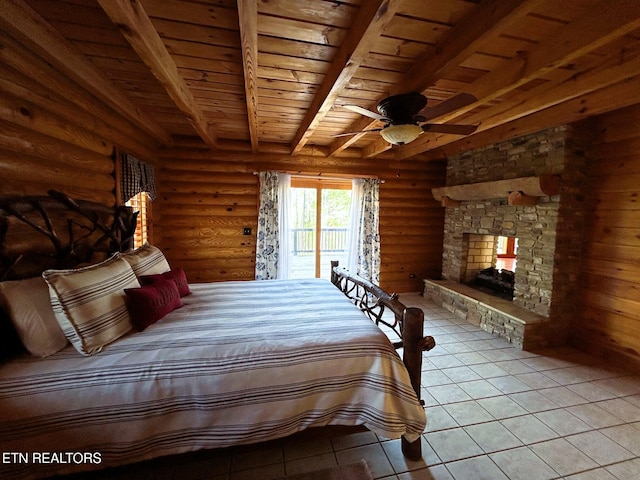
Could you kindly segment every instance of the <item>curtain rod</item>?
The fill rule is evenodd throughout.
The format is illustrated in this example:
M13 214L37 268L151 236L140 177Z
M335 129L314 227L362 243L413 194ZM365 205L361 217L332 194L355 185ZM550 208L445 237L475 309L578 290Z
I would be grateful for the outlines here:
M293 176L323 180L350 180L356 178L365 178L378 179L382 184L386 181L374 175L358 175L338 177L334 176L315 175L307 174L295 173L287 172L289 171L273 170L282 173L287 173ZM259 175L260 172L254 171L251 173L254 175Z

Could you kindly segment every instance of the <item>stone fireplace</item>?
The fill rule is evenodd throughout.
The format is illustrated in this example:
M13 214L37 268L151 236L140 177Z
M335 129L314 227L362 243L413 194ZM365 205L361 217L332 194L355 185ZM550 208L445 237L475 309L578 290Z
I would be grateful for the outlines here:
M576 287L583 219L584 199L581 191L585 166L584 151L579 129L562 126L450 157L447 166L447 186L465 185L472 188L483 183L535 176L553 175L560 176L558 194L539 197L525 204L513 204L505 198L489 198L455 202L446 207L441 280L425 280L425 295L441 303L449 310L475 324L524 348L563 344L568 332L574 292ZM493 239L497 236L518 237L518 250L513 301L491 298L473 291L466 285L477 272L495 262L495 246Z

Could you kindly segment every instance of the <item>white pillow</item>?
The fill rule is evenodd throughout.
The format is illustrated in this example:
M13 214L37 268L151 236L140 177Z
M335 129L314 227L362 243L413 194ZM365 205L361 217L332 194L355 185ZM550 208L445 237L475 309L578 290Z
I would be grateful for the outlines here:
M130 265L116 254L103 262L79 269L61 270L48 270L42 273L49 286L53 311L57 320L65 335L78 351L86 356L100 352L104 346L114 341L131 330L132 326L125 302L126 297L124 288L139 288L140 285Z
M171 269L164 255L160 249L147 243L133 251L120 254L131 266L135 274L139 278L146 275L163 274Z
M50 301L49 288L42 277L34 277L29 279L0 282L0 291L4 297L3 302L19 337L27 350L34 356L45 357L54 353L64 348L68 342L54 315Z

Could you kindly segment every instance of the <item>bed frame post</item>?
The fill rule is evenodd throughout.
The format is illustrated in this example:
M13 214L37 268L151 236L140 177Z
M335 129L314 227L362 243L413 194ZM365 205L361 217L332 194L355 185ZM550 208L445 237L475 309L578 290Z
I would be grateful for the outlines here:
M396 348L403 348L403 361L408 371L412 386L421 402L421 386L422 352L427 351L435 347L435 340L430 336L424 336L423 328L424 320L424 312L418 307L407 307L399 301L397 294L389 294L376 285L356 275L351 275L347 270L340 268L338 261L331 261L331 281L337 287L357 306L371 319L378 325L383 324L393 329L402 341L393 343ZM416 460L421 458L421 438L413 442L409 442L403 437L401 441L403 454L409 459ZM381 319L386 307L394 313L395 323L391 324Z

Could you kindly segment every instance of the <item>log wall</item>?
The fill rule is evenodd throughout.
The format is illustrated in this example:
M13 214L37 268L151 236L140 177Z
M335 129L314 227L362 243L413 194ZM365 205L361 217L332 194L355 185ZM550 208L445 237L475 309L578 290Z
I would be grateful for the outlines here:
M572 343L592 353L640 365L640 206L638 202L640 191L640 106L634 106L604 115L598 119L593 145L590 149L588 170L589 175L588 198L590 204L582 252L582 268L579 278L579 299L573 329Z
M0 180L0 195L43 195L52 187L73 197L87 199L115 206L114 152L117 146L154 163L157 144L140 130L22 45L0 32Z
M254 279L258 203L258 179L254 172L265 170L276 170L328 176L377 176L385 181L380 188L381 284L387 290L400 292L421 291L423 278L437 276L440 271L442 250L443 210L431 195L431 188L444 183L444 162L395 162L388 160L367 160L341 157L334 159L301 155L296 157L278 153L257 154L230 152L213 153L187 148L175 148L161 153L159 178L162 188L160 197L154 206L155 241L162 248L171 264L184 268L190 281L198 282ZM252 235L243 235L244 226L252 229Z

